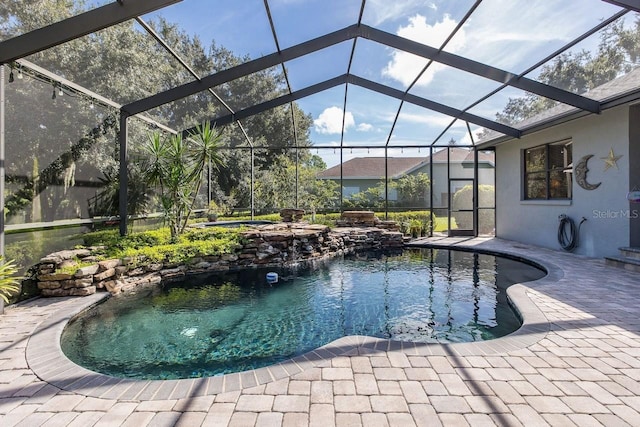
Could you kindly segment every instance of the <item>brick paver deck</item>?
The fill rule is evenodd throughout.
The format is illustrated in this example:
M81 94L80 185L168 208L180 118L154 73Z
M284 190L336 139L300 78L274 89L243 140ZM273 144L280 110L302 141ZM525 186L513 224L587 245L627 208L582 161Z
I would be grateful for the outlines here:
M550 274L539 281L510 287L509 294L524 318L526 325L513 335L488 342L442 345L417 345L363 337L345 337L321 349L282 364L245 373L194 380L160 381L136 381L115 379L87 371L69 362L60 352L59 337L67 319L101 297L37 299L10 309L0 319L0 426L172 426L309 426L398 426L477 425L640 426L640 275L605 266L602 261L495 239L425 239L430 244L474 247L527 257L545 266Z

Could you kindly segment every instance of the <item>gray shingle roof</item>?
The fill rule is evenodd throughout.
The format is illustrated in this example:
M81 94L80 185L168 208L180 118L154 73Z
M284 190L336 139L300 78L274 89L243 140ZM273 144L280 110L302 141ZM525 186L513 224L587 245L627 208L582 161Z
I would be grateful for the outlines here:
M343 163L343 178L354 179L379 179L385 176L385 157L356 157ZM403 157L399 158L393 157L388 157L388 174L390 178L398 178L419 168L424 165L428 165L429 161L429 156L423 157ZM450 154L450 161L453 163L462 163L473 162L473 151L467 148L457 147L451 147ZM318 174L318 178L323 179L340 179L340 165L337 165ZM433 163L447 163L447 150L443 149L433 153ZM479 162L493 162L493 157L489 154L480 152Z

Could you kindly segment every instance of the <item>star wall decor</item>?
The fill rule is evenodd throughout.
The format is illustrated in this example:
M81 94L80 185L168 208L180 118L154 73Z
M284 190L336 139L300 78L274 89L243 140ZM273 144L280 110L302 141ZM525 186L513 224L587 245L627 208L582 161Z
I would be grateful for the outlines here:
M622 157L624 157L622 155L616 156L614 153L613 148L611 148L607 157L601 157L604 161L605 162L605 166L604 171L607 171L609 168L614 167L618 170L617 161Z

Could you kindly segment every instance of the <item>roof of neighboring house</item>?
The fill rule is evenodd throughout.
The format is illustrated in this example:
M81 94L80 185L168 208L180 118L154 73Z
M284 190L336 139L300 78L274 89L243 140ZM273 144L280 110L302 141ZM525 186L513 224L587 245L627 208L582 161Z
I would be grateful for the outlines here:
M634 101L640 98L640 67L622 76L590 90L581 95L601 102L602 109L611 108L626 102ZM575 118L591 114L585 111L565 104L559 104L554 107L512 125L525 133L529 133L553 126ZM489 131L477 145L481 147L489 147L515 138L506 136L494 131Z
M342 172L343 178L352 179L381 179L385 174L385 157L356 157L343 163ZM388 157L388 176L393 179L401 177L429 164L430 156L423 157ZM457 147L450 147L450 161L453 163L464 163L473 162L473 151L467 148ZM318 178L323 179L340 179L340 165L337 165L318 174ZM433 153L433 163L447 163L447 150L443 149ZM479 154L479 161L493 164L493 155L481 152Z
M342 170L342 176L354 179L362 178L363 179L379 179L385 175L385 157L356 157L343 163ZM395 177L404 175L410 171L415 169L426 162L428 158L422 157L406 157L398 158L388 157L388 163L387 164L389 177ZM318 178L340 178L340 165L337 165L318 174Z

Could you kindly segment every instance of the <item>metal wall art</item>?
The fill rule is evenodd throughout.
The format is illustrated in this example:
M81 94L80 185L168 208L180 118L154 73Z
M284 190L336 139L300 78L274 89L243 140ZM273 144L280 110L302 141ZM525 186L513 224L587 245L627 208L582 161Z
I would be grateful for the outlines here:
M611 148L607 157L601 157L605 162L605 166L604 171L607 171L609 168L614 167L618 170L617 162L622 156L623 155L615 156L613 149L614 148Z
M587 161L595 155L590 154L589 155L583 156L574 167L575 177L577 183L583 188L587 190L594 190L599 187L602 183L592 184L587 181L587 174L589 170L587 166Z

